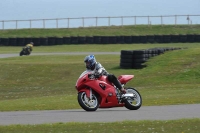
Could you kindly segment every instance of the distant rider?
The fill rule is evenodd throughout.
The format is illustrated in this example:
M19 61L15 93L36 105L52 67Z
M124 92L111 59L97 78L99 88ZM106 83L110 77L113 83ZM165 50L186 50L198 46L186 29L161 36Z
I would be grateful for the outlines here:
M34 44L35 43L31 42L24 47L25 48L26 48L30 54L32 52Z
M111 74L108 73L102 65L98 62L96 60L94 55L89 55L85 57L84 62L85 62L87 71L90 71L96 74L96 75L100 75L100 76L102 75L107 76L108 80L116 86L123 94L127 92L126 91L122 86L118 79L117 79L115 75Z

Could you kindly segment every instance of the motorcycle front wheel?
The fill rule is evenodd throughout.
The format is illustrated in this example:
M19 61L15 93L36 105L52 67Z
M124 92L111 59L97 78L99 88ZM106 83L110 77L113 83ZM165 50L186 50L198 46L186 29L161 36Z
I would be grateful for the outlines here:
M133 94L133 98L131 95L131 97L127 97L124 101L125 105L126 108L130 110L136 110L140 108L142 104L142 98L140 94L136 89L132 88L127 88L126 92L129 94Z
M96 94L92 94L92 98L91 99L87 97L85 92L79 92L78 95L78 102L79 104L84 110L89 111L96 111L99 106L98 98L94 95Z
M21 57L23 55L23 51L22 50L19 54Z

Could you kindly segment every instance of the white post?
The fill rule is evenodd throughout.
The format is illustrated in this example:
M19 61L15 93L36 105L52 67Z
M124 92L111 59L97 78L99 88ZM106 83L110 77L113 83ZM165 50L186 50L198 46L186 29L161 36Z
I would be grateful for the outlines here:
M2 28L4 31L4 21L2 21Z
M190 20L189 15L187 16L188 24L189 26L189 22Z
M123 15L121 18L121 25L123 28Z
M84 29L84 16L82 19L82 25Z
M175 27L177 23L177 15L175 15Z
M69 24L70 20L68 17L68 27L69 29Z
M32 24L30 19L30 30L32 28Z
M56 19L56 28L58 28L58 19Z
M16 20L16 30L17 28L17 24L18 20Z
M136 15L135 17L135 27L136 25Z
M43 19L43 28L45 28L45 19Z
M96 28L97 26L98 21L97 23L98 19L96 16Z
M110 28L110 17L108 17L108 24Z

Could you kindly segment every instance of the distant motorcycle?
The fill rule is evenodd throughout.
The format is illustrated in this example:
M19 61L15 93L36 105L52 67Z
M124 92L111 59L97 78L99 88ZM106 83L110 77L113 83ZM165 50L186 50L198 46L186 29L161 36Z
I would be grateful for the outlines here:
M31 53L31 51L29 47L26 47L22 48L21 52L18 54L21 56L26 55L30 55Z
M78 92L78 97L77 97L79 105L85 110L88 111L95 111L99 108L124 107L123 106L130 110L136 110L140 108L142 104L142 98L139 92L135 89L130 87L126 88L126 94L121 94L118 88L117 88L110 82L108 80L106 76L97 76L87 71L84 71L80 76L77 81L75 86ZM135 76L133 75L122 75L118 77L118 79L121 83L123 86Z

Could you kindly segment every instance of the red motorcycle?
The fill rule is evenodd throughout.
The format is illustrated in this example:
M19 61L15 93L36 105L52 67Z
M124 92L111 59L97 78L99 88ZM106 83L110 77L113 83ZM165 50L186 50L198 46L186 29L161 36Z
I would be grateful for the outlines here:
M118 88L117 88L110 82L108 80L106 76L97 76L88 71L84 71L80 76L77 81L75 86L78 92L78 102L79 104L84 110L89 111L95 111L99 108L123 107L125 106L127 109L132 110L136 110L140 108L142 104L142 98L139 92L135 89L130 87L126 88L126 94L121 94ZM118 79L121 83L123 86L135 76L133 75L122 75L118 77Z

